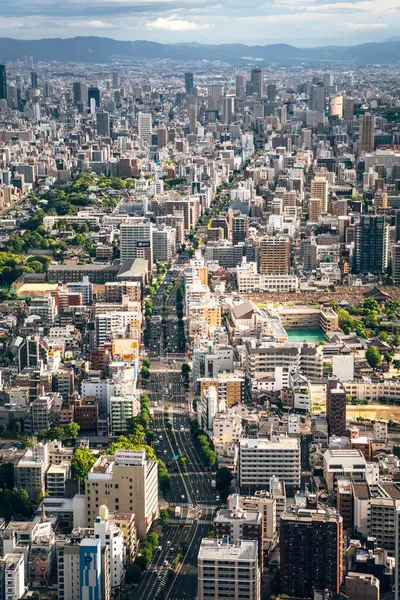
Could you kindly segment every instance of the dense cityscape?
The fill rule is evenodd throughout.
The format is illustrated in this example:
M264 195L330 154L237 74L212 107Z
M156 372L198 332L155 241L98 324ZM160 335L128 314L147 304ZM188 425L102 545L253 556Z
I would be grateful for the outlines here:
M27 54L0 67L0 600L42 599L51 600L400 600L400 72L398 66L333 64L328 67L260 65L249 57L239 68L221 60L115 60L111 63L43 61Z

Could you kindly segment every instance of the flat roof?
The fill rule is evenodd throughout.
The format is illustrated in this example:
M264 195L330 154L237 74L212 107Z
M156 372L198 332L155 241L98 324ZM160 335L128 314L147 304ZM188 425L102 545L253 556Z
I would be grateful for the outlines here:
M271 441L267 438L244 438L240 439L239 443L241 448L256 449L266 449L264 450L273 449L283 450L286 449L292 449L294 450L299 449L299 438L280 437L278 441Z
M225 543L221 540L215 539L203 539L200 548L198 556L198 560L215 560L213 561L228 560L235 561L240 560L247 561L251 560L256 561L258 560L258 546L256 541L248 540L240 540L235 544Z

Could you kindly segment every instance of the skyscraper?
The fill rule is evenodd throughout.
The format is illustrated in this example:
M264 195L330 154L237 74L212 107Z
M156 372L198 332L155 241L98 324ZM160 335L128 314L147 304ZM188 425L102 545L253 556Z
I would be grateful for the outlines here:
M241 242L245 242L248 234L248 216L243 214L238 211L233 215L232 222L232 244L235 245Z
M73 102L75 106L79 103L82 103L83 101L82 85L81 82L74 82L73 85Z
M5 65L1 64L0 65L0 100L3 99L7 100L7 82Z
M168 144L168 131L166 127L162 126L157 129L157 144L158 148L163 148L167 146Z
M342 552L343 518L333 509L312 509L297 507L292 510L284 513L281 517L280 538L280 557L281 593L286 594L291 597L307 598L314 597L314 590L327 590L335 594L339 594L342 580Z
M259 68L251 69L251 78L252 94L254 94L258 97L263 97L264 88L264 76L263 69Z
M325 86L320 82L317 86L313 86L310 93L309 102L309 108L314 111L323 112L325 111Z
M149 143L150 139L150 136L152 132L152 117L151 113L147 113L139 112L138 115L138 134L140 139L145 143Z
M195 104L190 105L189 113L190 129L190 133L197 133L197 120L198 112L197 105Z
M32 71L31 74L31 86L33 89L37 89L38 87L38 77L36 72Z
M340 381L333 377L328 379L326 404L327 410L327 418L329 435L344 436L346 435L346 392Z
M96 107L100 107L100 91L98 87L93 87L93 86L88 88L88 105L90 106L92 98L93 99L95 100Z
M359 137L357 147L358 155L361 155L363 153L369 153L373 152L374 148L375 116L367 113L360 118Z
M191 72L186 72L185 75L185 90L187 95L191 95L193 91L194 86L194 82L193 73Z
M122 262L139 258L148 260L149 264L149 269L151 269L153 264L152 239L152 222L142 222L122 224L120 228L120 252Z
M96 115L97 123L97 127L96 125L98 135L101 136L108 137L110 134L110 124L109 113L105 111L98 111Z
M222 84L211 84L208 89L208 109L211 110L221 111L222 104L223 88Z
M365 273L380 274L385 273L388 267L389 253L389 228L385 221L384 216L376 215L362 215L360 222L355 229L355 249L353 263L353 272L358 273Z
M245 87L244 78L243 74L236 74L236 97L241 98L243 98L245 94Z

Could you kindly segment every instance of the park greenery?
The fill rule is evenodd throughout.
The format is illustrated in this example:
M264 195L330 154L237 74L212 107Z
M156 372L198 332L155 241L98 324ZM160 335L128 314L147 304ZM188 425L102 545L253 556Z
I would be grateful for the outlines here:
M210 442L205 432L201 429L197 420L190 420L190 429L193 440L195 445L199 451L201 457L205 464L212 469L215 469L217 462L217 458L215 453L210 444Z

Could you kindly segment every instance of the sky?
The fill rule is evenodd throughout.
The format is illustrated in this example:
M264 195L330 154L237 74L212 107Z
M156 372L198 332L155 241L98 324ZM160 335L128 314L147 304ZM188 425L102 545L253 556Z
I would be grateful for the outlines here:
M252 45L256 44L285 43L306 47L335 44L342 45L381 41L398 35L400 20L400 0L191 0L0 0L0 37L10 37L24 39L35 39L45 37L68 37L93 35L123 40L148 40L166 43L196 42L201 43L242 43Z

